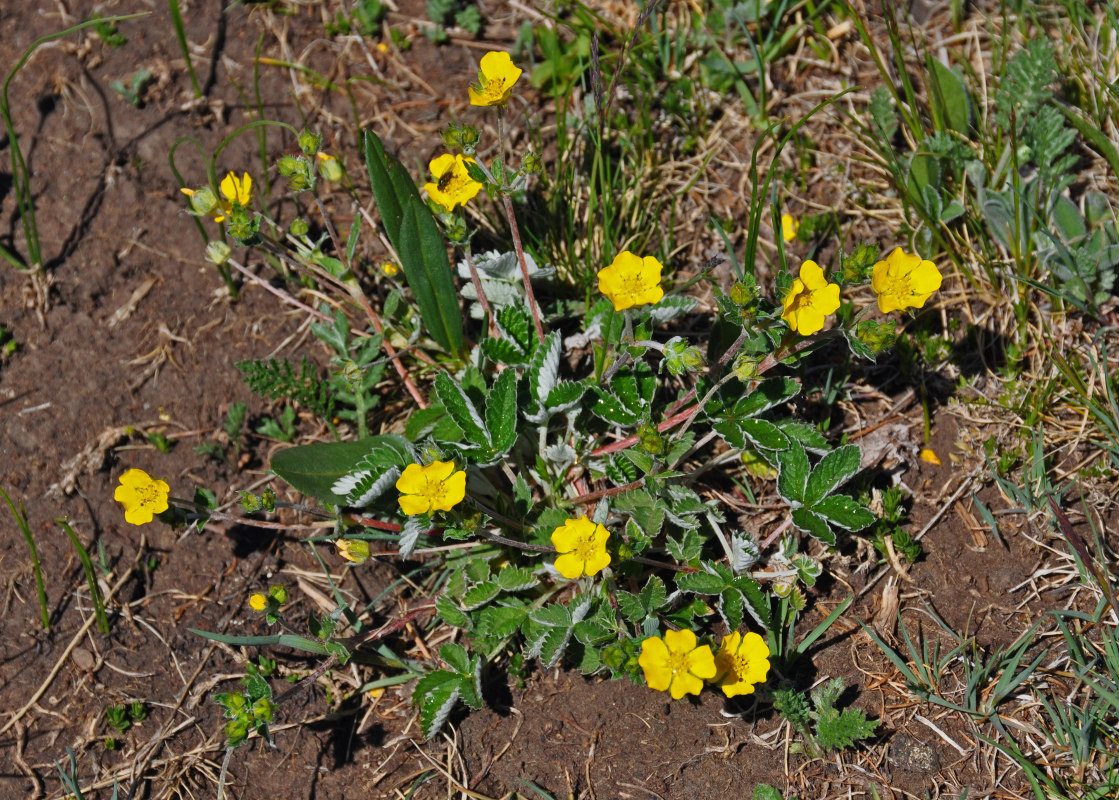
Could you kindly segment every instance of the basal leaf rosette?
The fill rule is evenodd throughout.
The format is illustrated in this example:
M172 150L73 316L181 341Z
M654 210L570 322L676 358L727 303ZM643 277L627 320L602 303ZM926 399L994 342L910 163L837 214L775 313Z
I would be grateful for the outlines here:
M744 635L738 632L733 632L723 638L720 648L715 657L716 672L716 682L728 698L753 693L756 685L765 682L770 666L769 660L770 650L762 637L755 632L748 632Z
M133 468L122 474L119 480L120 484L114 492L114 499L124 507L125 519L129 524L140 525L150 523L155 515L165 512L169 507L169 498L170 487L166 482L153 478L142 470Z
M611 264L597 273L599 289L612 303L616 311L621 311L638 306L657 303L665 296L661 285L662 264L653 256L640 257L629 251L620 252Z
M932 293L939 289L942 283L942 275L932 261L922 259L919 255L906 253L898 246L884 261L880 261L873 265L871 287L876 294L879 308L883 313L910 308L921 309Z
M562 526L556 528L551 535L551 542L559 554L555 562L555 568L564 577L571 581L586 575L591 576L599 572L611 563L606 548L609 533L606 528L593 522L584 515L576 519L567 520Z
M643 641L638 663L642 667L648 686L659 691L668 691L673 699L680 699L687 694L700 694L704 681L714 678L717 673L714 657L709 645L697 646L696 634L689 630L665 631L664 637L649 637Z
M781 317L793 331L805 336L819 332L823 328L826 317L834 313L840 306L840 288L838 284L828 282L821 267L814 261L808 260L802 263L799 273L783 302L783 312Z
M468 93L471 105L484 107L504 105L508 100L514 85L522 74L522 70L514 65L509 54L503 51L492 51L485 54L481 60L477 86L469 86Z
M449 511L465 498L466 473L462 470L455 470L454 462L434 461L429 465L410 464L404 470L395 485L400 494L398 502L402 512L409 516L428 514L438 511Z

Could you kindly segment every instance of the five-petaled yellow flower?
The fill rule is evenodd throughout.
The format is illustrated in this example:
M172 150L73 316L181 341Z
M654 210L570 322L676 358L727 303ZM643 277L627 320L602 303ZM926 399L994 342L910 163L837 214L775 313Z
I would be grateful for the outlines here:
M662 265L655 257L649 256L642 258L629 251L620 252L611 264L597 273L599 289L612 303L616 311L622 311L632 307L659 302L665 294L660 285Z
M942 275L932 261L926 260L915 254L906 254L899 246L883 261L877 262L873 267L871 285L878 298L879 309L884 313L907 308L922 308L930 295L941 287Z
M215 221L221 222L238 206L242 208L247 208L251 201L252 193L252 178L246 171L239 180L233 172L229 172L223 179L219 187L221 198L220 202L213 207ZM197 193L203 191L187 188L181 188L182 193L192 197ZM204 190L209 193L208 189Z
M643 669L647 685L656 690L669 692L673 699L680 699L686 694L700 694L704 681L716 677L716 668L714 658L709 645L697 646L696 634L689 630L667 630L663 638L651 637L643 641L641 654L637 662Z
M748 632L744 636L736 631L722 638L721 647L715 657L717 672L716 682L728 698L740 695L753 693L757 684L764 683L770 667L768 659L770 651L764 639L756 633Z
M428 465L411 464L406 467L395 485L401 495L398 502L403 513L410 516L431 513L435 511L449 511L465 498L466 471L455 471L455 463L449 462L435 461Z
M796 218L789 214L783 214L781 217L781 227L782 237L785 242L790 242L795 239L799 230L799 223Z
M605 548L610 534L601 524L594 523L584 515L576 519L569 519L561 526L555 529L551 535L551 542L560 555L555 561L555 568L565 578L573 580L585 575L594 575L609 565L611 559Z
M425 185L425 190L430 198L450 212L458 205L463 205L477 195L483 185L469 176L466 165L467 161L473 163L473 159L466 159L460 154L444 154L429 162L429 169L436 181Z
M802 263L799 273L783 302L782 318L792 330L806 336L820 331L823 327L825 318L836 311L840 305L840 289L838 285L827 281L822 269L816 262L809 260Z
M514 85L522 74L522 70L514 65L508 53L503 51L490 51L481 58L478 85L468 87L470 103L476 106L487 106L504 105L507 101Z
M120 484L114 492L114 499L124 507L126 521L131 524L142 525L151 522L154 516L169 509L168 499L170 488L166 482L152 478L141 469L129 469L119 478Z
M249 599L249 605L254 611L261 612L267 608L268 602L265 595L258 593L253 593Z

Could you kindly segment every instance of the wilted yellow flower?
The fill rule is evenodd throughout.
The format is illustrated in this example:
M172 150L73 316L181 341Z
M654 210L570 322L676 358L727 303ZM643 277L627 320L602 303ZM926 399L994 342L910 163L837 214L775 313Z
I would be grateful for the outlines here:
M716 677L716 668L714 658L709 645L697 646L696 634L689 630L667 630L663 638L651 637L644 640L638 662L642 668L648 686L659 691L668 691L673 699L680 699L686 694L700 694L704 681Z
M472 164L474 159L466 159L460 154L444 154L429 162L429 170L437 182L425 184L425 190L430 198L450 212L458 205L463 205L478 194L483 184L470 177L466 164L469 160Z
M411 464L406 467L395 485L401 495L398 501L403 514L411 516L431 513L435 511L448 511L464 499L466 478L465 471L455 471L454 462L435 461L428 465Z
M610 534L604 526L594 523L584 515L576 519L569 519L561 526L556 528L551 535L551 542L560 555L555 561L555 568L565 578L573 580L585 575L594 575L609 565L611 559L605 548Z
M930 448L925 448L920 451L920 458L928 463L938 466L942 463L935 451Z
M336 182L341 180L343 176L343 170L341 165L335 157L319 150L317 156L320 161L319 170L324 179L331 182Z
M756 633L748 632L744 636L737 631L724 637L719 650L715 657L717 672L716 681L727 697L753 693L757 684L765 682L770 666L768 659L770 651L764 639Z
M170 488L166 482L152 478L141 469L129 469L119 478L120 484L114 492L114 499L124 507L126 521L131 524L140 525L151 522L154 516L165 511L169 508L168 500Z
M802 263L799 273L784 300L782 318L792 330L806 336L820 331L827 316L835 312L840 306L840 289L838 285L827 281L822 269L816 262L809 260Z
M368 541L364 540L359 540L337 539L334 543L338 550L340 556L352 562L359 564L363 563L370 557L371 551Z
M383 274L388 277L393 277L398 274L400 270L398 266L394 261L386 260L380 264L380 269Z
M629 251L623 251L616 256L612 263L597 273L599 289L612 303L616 311L622 311L629 308L647 304L654 304L660 301L665 294L660 284L663 266L655 257L649 256L642 258Z
M258 612L262 612L267 608L268 602L265 595L258 593L253 593L249 599L249 604L252 609Z
M879 309L884 313L907 308L922 308L930 295L941 287L942 275L932 261L926 260L915 254L906 254L899 246L883 261L876 262L872 270L871 288L877 294Z
M522 70L514 65L508 53L503 51L490 51L483 56L480 63L478 85L468 87L468 93L471 104L477 106L487 106L504 105L507 101L514 85L522 74Z
M786 242L790 242L795 239L799 230L799 223L791 214L782 214L781 219L782 238Z

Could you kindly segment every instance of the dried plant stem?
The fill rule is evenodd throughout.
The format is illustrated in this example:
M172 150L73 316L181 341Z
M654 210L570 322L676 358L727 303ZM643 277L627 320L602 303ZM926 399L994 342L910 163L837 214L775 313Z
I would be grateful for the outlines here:
M518 259L524 285L539 342L543 343L545 337L542 325L540 313L531 283L526 260L510 196L506 194L502 194L503 205L508 219L515 249Z
M464 255L470 274L472 283L477 294L479 303L487 320L489 333L492 338L497 336L496 324L494 316L483 289L482 284L471 254L469 246L464 249Z

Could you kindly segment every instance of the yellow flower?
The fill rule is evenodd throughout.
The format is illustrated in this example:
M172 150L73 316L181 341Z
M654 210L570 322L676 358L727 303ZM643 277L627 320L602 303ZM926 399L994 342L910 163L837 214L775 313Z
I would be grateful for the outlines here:
M227 215L231 214L235 207L247 208L251 201L252 193L252 178L247 172L243 174L243 178L238 179L233 172L229 172L222 180L219 188L222 196L220 203L214 198L211 190L205 187L197 190L186 188L181 189L182 193L192 198L192 206L200 213L207 213L212 210L215 215L215 221L220 222L224 220ZM194 199L196 195L205 199L201 208Z
M393 261L387 260L382 262L380 266L381 272L388 277L393 277L399 273L399 268Z
M940 466L942 463L935 451L929 448L925 448L920 451L920 458L924 461L933 465Z
M339 551L339 555L352 562L359 564L364 563L370 556L371 551L368 541L364 540L355 540L339 539L334 542Z
M503 51L490 51L481 58L478 85L469 87L468 92L471 104L477 106L487 106L504 105L507 101L514 85L522 74L522 70L514 65L508 53Z
M252 609L258 612L263 612L267 607L268 603L265 595L258 593L253 593L249 599L249 604Z
M585 516L574 519L569 519L561 526L555 529L551 535L551 542L560 555L555 561L555 567L562 576L570 580L576 579L584 575L594 575L609 565L611 559L605 548L610 533L602 525L594 523Z
M152 478L141 469L130 469L119 478L120 484L114 492L114 499L124 505L125 519L129 524L140 525L151 522L154 516L169 509L168 499L170 488L166 482Z
M473 159L466 159L460 154L444 154L429 162L429 170L437 182L425 184L425 190L430 198L450 212L458 205L463 205L478 194L483 185L469 176L466 165L467 161L473 163Z
M337 182L341 180L343 176L343 170L341 165L335 157L321 151L316 154L320 161L319 170L324 179L331 182Z
M611 264L598 272L599 290L609 298L617 312L633 307L660 302L664 294L660 285L662 265L655 257L649 256L642 258L628 251L620 252Z
M456 471L453 462L435 461L428 465L412 464L407 466L395 485L401 495L398 502L403 513L410 516L430 513L436 511L448 511L465 498L466 473L462 470Z
M799 223L791 214L783 214L781 217L781 223L782 237L785 242L790 242L795 239L799 230Z
M715 657L717 672L717 683L727 697L753 693L757 684L764 683L770 667L768 659L770 651L764 639L756 633L748 632L744 636L737 631L724 637L719 650Z
M879 309L884 313L907 308L922 308L930 295L941 287L942 275L932 261L921 259L917 254L906 254L899 246L883 261L876 262L872 270L871 288L877 294Z
M694 632L687 630L674 631L669 629L662 638L651 637L643 641L641 654L637 662L643 669L647 684L657 691L668 691L673 699L680 699L686 694L700 694L704 680L714 678L716 674L714 658L709 645L698 646Z
M784 300L782 318L792 330L805 336L821 331L825 318L836 311L840 305L840 290L838 284L829 283L825 277L822 269L816 262L809 260L802 263L799 273Z

